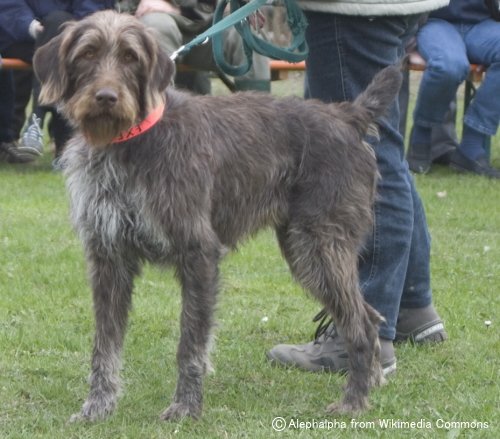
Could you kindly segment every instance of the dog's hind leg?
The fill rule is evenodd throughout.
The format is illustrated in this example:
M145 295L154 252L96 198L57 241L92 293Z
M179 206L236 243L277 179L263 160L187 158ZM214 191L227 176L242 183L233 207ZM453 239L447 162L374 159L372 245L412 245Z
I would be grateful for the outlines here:
M175 420L188 416L199 418L201 414L203 402L202 388L204 375L210 367L208 356L211 339L211 333L218 286L218 264L220 256L220 246L217 240L203 239L197 242L187 245L181 250L177 264L177 275L180 280L182 288L181 332L177 355L178 369L178 379L173 402L161 415L162 420Z
M71 421L84 420L94 421L103 418L112 413L115 408L120 388L119 372L121 363L121 354L131 300L134 276L138 274L139 268L137 261L134 255L123 254L112 259L98 255L90 250L88 254L88 258L94 305L95 321L96 325L90 379L90 389L89 394L80 412L71 417Z
M283 253L289 264L294 277L323 304L338 326L346 341L350 370L344 396L340 404L331 404L327 410L332 411L355 413L368 408L368 395L370 386L380 381L381 371L379 356L378 325L381 320L380 315L367 304L363 300L358 283L357 262L357 243L352 239L346 239L350 226L330 223L326 225L315 225L313 219L306 220L302 219L278 230L278 237Z

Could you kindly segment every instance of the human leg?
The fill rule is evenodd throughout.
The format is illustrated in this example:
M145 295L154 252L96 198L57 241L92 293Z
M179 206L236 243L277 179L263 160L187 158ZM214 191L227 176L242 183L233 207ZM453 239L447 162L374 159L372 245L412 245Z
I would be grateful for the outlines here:
M270 77L269 58L254 52L252 56L252 66L246 74L240 77L235 77L235 86L237 90L253 90L270 91ZM227 58L231 64L238 65L243 62L245 55L241 38L235 29L231 28L228 33L224 43L224 50Z
M442 123L437 125L432 128L431 137L431 159L433 163L448 165L450 161L450 157L458 146L458 140L456 128L457 110L457 102L455 98L451 103Z
M432 305L430 265L430 257L431 239L426 224L425 212L421 201L416 192L415 185L411 181L411 186L415 221L412 234L407 273L405 279L396 328L396 336L395 340L400 341L410 340L414 342L443 341L447 339L443 323Z
M420 236L429 237L424 215L420 215L421 203L404 159L402 136L398 133L400 112L395 101L388 116L379 120L380 140L370 139L375 151L380 172L382 176L378 189L378 200L375 207L375 228L359 260L361 287L366 301L386 318L379 331L381 346L381 360L385 374L395 370L395 359L392 341L395 337L400 304L406 284L407 273L414 272L420 279L421 286L413 291L414 304L426 304L430 296L429 261L429 241L416 239ZM403 35L413 27L416 17L396 17L371 20L358 17L345 17L326 14L308 13L309 26L307 34L310 51L308 62L308 89L311 96L328 102L333 101L351 100L362 90L377 71L388 65L397 63L403 52ZM343 371L347 364L343 337L331 324L327 323L316 334L315 341L301 345L278 345L268 352L268 358L277 363L297 366L309 370Z
M40 156L43 152L44 144L43 127L45 115L50 111L60 120L61 125L65 126L66 131L70 131L69 125L61 116L57 115L56 109L52 106L39 105L40 84L37 78L33 75L29 82L24 84L29 86L29 93L26 93L26 98L32 97L32 111L21 134L19 150L34 157ZM48 42L60 33L62 24L74 19L73 15L67 12L57 10L45 16L42 21L43 30L37 38L34 47L35 50ZM61 138L55 137L56 144L60 144L67 141L67 137ZM31 59L33 54L31 52Z
M17 140L21 130L25 122L25 118L26 107L31 97L31 86L33 79L33 73L29 70L15 70L10 73L12 80L12 84L14 92L13 114L10 127L13 132L13 138ZM6 58L17 58L27 63L31 64L34 51L34 44L31 42L17 42L3 49L1 54Z
M376 153L378 166L382 176L378 189L378 200L375 207L375 231L367 242L359 263L361 286L366 300L385 317L386 323L381 326L380 335L388 339L394 339L396 321L407 268L414 217L411 185L403 153L403 140L398 131L399 119L398 104L394 102L388 116L379 121L380 141L370 139ZM326 101L352 100L364 89L376 72L399 61L403 53L403 38L414 22L415 17L377 18L373 20L360 17L349 17L325 14L308 14L309 23L308 38L310 53L308 60L308 80L311 96Z
M17 147L16 136L13 129L14 107L15 93L12 72L0 70L0 161L6 161L10 163L25 163L33 160L32 156L22 154Z
M254 52L252 56L252 65L250 69L246 74L234 78L234 81L236 90L251 90L270 91L270 78L269 59L259 54ZM224 56L228 64L237 66L242 64L245 59L245 54L241 37L234 28L230 28L224 35ZM220 71L213 57L212 50L212 45L210 41L207 44L193 48L185 57L185 62L198 68L203 68L213 71Z
M500 95L500 28L497 22L489 19L464 29L464 40L470 62L487 65L488 68L483 81L477 90L474 97L464 115L464 127L462 139L456 153L452 158L451 166L456 169L498 179L500 178L500 170L493 168L489 163L488 155L485 148L489 136L496 135L500 118L500 101L491 97Z
M467 77L469 70L469 64L462 36L455 26L443 20L435 19L430 19L419 31L417 38L419 51L427 63L420 85L414 112L414 122L408 154L408 160L411 170L418 173L425 173L430 169L431 159L431 144L432 128L442 123L459 86Z
M0 70L0 142L10 142L14 140L14 135L12 129L12 125L14 102L14 87L12 75L12 72L8 71Z
M496 134L500 119L500 99L492 99L492 96L500 96L500 27L497 22L488 19L472 27L465 35L465 43L467 50L467 55L472 63L484 64L488 66L485 76L466 112L464 118L464 122L469 126L487 135L492 136Z
M410 78L410 73L408 69L405 69L403 73L403 80L399 94L398 98L398 102L400 110L400 115L399 130L404 140L406 137L407 117L408 115Z
M452 154L455 150L458 144L456 129L456 99L453 99L442 123L437 125L432 128L431 139L431 162L445 165L449 164L450 158ZM404 139L406 139L407 124L409 100L409 71L405 69L403 83L399 95L400 119L399 130Z

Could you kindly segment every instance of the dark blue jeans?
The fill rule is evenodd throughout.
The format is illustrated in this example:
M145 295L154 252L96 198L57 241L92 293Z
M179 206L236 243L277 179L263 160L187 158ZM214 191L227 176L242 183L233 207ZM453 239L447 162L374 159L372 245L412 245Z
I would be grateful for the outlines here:
M375 222L373 232L360 255L359 263L361 287L366 300L385 317L386 321L380 328L380 337L394 339L397 319L400 307L411 308L425 307L431 303L430 272L430 239L423 207L404 157L403 139L399 132L399 105L395 99L387 116L379 119L380 140L368 139L375 151L381 177L378 187L378 199L375 206ZM418 16L400 16L371 18L346 16L334 14L307 12L308 24L307 36L310 52L307 62L308 87L310 96L327 102L352 100L368 85L375 74L385 67L399 62L404 53L403 40L415 27Z

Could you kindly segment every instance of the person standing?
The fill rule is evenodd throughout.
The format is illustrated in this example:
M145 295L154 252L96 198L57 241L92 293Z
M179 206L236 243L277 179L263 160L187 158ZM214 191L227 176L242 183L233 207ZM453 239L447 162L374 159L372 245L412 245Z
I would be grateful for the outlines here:
M379 330L382 367L385 375L396 370L396 361L393 340L411 340L415 342L441 341L447 338L443 323L433 306L430 278L430 237L422 204L404 156L404 142L399 130L399 106L395 99L387 116L377 120L380 136L367 139L374 149L381 177L378 186L378 195L374 210L375 218L373 232L360 252L359 265L361 287L365 300L385 318ZM328 102L352 101L365 89L377 72L388 66L401 63L408 35L415 31L420 14L445 6L449 0L386 0L375 3L365 0L354 1L300 0L309 22L306 34L310 52L306 62L309 96ZM305 344L275 346L266 354L273 363L296 366L311 371L326 370L343 373L349 365L343 336L332 322L321 312L316 319L323 318L313 341Z

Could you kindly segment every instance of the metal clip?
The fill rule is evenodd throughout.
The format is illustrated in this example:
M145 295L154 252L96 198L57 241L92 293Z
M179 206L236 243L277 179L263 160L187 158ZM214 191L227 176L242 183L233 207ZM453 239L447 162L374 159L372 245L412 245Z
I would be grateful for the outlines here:
M173 61L175 61L178 57L185 49L185 45L183 45L175 51L170 55L170 59Z

